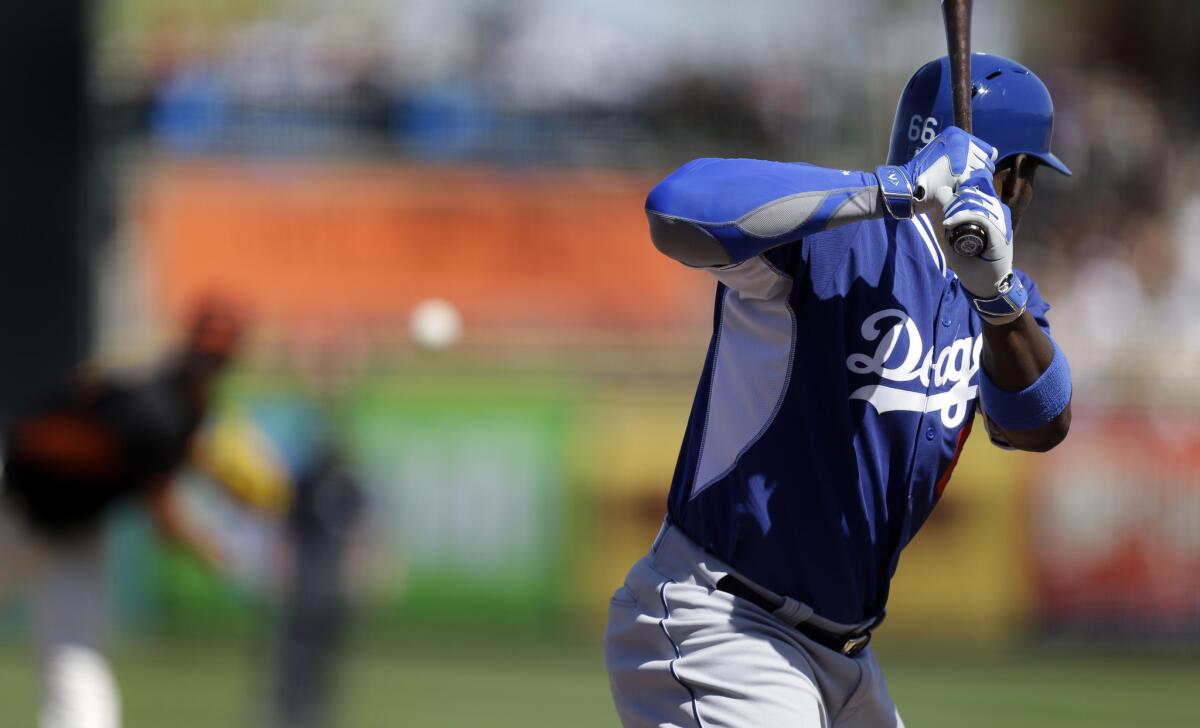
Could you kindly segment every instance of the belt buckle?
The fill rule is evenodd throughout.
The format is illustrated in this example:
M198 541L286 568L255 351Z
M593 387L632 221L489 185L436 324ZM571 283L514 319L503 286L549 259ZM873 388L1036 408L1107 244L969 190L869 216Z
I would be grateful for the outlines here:
M848 638L841 648L840 652L847 657L855 657L867 646L871 638L870 632L860 635Z

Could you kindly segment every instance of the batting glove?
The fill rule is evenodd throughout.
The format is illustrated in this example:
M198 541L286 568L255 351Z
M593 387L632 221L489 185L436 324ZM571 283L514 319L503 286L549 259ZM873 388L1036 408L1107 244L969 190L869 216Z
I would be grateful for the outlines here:
M1020 279L1013 274L1013 241L1010 209L997 198L990 172L980 171L969 177L953 195L946 190L939 191L938 198L943 205L943 225L947 240L954 228L965 223L976 223L986 231L986 247L979 256L963 256L954 251L953 246L946 246L947 262L957 275L967 293L972 297L974 306L985 322L996 325L1012 322L1024 312L1027 301L1027 293Z
M936 209L939 194L952 193L975 172L985 169L990 176L994 171L994 163L999 153L992 146L954 126L948 126L917 153L912 160L902 165L880 166L876 170L885 206L892 218L903 219Z

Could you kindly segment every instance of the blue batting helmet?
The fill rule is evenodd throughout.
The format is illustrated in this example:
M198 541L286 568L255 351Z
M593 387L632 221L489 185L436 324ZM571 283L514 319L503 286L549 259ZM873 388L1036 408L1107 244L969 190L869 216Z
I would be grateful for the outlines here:
M971 65L972 85L972 133L997 148L1000 160L1019 154L1027 154L1068 177L1072 173L1050 150L1053 121L1053 104L1047 88L1035 74L1015 61L994 55L974 52ZM954 123L949 60L946 56L923 65L911 78L900 97L890 142L888 164L902 164L908 161L943 128Z

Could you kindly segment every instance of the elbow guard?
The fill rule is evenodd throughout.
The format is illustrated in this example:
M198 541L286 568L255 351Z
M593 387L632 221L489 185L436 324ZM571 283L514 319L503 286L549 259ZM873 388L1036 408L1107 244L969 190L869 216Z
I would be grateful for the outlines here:
M693 267L709 267L727 264L731 262L727 251L711 234L693 222L669 217L648 209L646 213L648 218L651 238L654 245L661 253L686 265Z

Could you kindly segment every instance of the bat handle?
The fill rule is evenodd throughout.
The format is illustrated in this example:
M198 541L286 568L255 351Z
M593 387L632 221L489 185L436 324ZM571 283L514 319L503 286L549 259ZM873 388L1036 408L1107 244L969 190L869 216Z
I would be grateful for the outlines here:
M987 232L982 226L972 223L964 223L952 229L949 236L952 249L959 255L965 257L976 257L981 255L987 244Z

